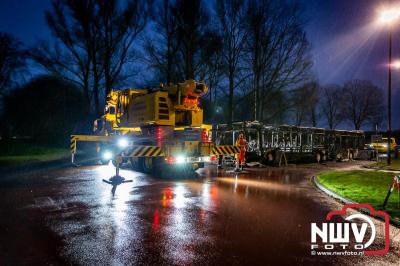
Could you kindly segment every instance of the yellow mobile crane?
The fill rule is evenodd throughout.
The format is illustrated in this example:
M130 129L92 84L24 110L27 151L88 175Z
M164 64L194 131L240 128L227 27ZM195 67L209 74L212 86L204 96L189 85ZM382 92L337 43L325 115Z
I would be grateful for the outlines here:
M72 160L74 161L78 141L92 141L97 143L97 150L103 163L107 163L111 160L119 167L119 163L130 162L133 169L148 172L158 169L167 165L173 165L194 170L204 166L204 163L209 161L219 155L232 155L240 152L239 148L234 146L215 146L211 140L212 125L203 124L203 111L199 105L199 98L208 91L208 87L203 83L192 80L188 80L182 83L170 84L153 89L127 89L116 91L111 91L107 98L105 114L94 122L94 130L97 135L71 135L71 144Z

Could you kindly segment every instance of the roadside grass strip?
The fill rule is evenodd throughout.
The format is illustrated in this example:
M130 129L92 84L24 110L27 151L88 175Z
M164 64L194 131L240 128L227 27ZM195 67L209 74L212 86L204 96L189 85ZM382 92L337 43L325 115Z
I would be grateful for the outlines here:
M390 196L385 208L382 206L389 189L393 181L394 174L389 172L388 172L354 170L352 171L331 171L323 172L318 175L318 180L321 185L341 196L357 203L367 203L372 205L377 210L384 210L393 218L400 219L400 192L396 188Z
M26 163L35 162L42 162L56 160L64 158L69 156L69 150L64 148L41 146L43 145L37 145L26 143L20 143L16 142L10 143L6 143L0 142L0 167L5 166L11 166L22 165Z

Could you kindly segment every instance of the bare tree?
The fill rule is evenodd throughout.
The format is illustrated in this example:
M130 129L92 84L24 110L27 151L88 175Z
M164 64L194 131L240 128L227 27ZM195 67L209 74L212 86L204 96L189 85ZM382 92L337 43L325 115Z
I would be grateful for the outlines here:
M145 60L148 65L158 73L160 80L172 81L176 82L186 78L195 78L206 81L209 88L209 97L215 96L217 86L221 77L221 38L215 30L208 26L208 14L205 7L201 1L183 1L159 0L155 9L156 11L152 19L154 26L148 35L144 45L146 52ZM187 10L194 10L189 15Z
M171 0L161 0L157 2L154 14L152 17L152 21L155 25L148 35L144 44L144 48L146 52L145 60L148 65L160 75L160 80L168 82L166 83L176 82L183 78L178 74L177 65L177 53L180 45L180 41L177 37L177 18L173 12L175 5Z
M209 95L208 95L210 102L217 100L217 93L219 85L222 79L223 74L222 55L222 39L216 31L209 31L204 35L203 40L204 45L201 50L200 60L202 64L199 67L198 76L200 80L204 80L208 86L209 90Z
M115 0L106 1L96 0L53 0L51 11L46 11L45 15L47 24L56 40L54 44L46 42L40 42L33 50L32 55L33 59L53 74L73 82L81 87L88 103L94 98L95 111L100 114L100 96L103 92L100 87L105 87L104 94L108 93L115 84L131 75L122 73L123 67L132 60L132 46L133 42L146 25L152 1L138 0L133 0L124 5Z
M0 96L4 94L9 88L15 84L14 79L15 75L25 66L25 52L21 49L22 44L19 40L10 35L6 33L0 33Z
M321 88L321 96L320 107L323 115L327 122L330 129L334 129L339 124L343 121L342 110L342 100L343 102L342 88L337 85L328 85L330 86L325 86Z
M204 35L208 27L209 18L207 10L202 0L177 0L173 10L177 23L177 38L179 39L180 43L179 49L183 66L185 79L194 79L200 66L203 63L195 59L197 59L203 43L202 42Z
M273 18L268 23L273 30L268 34L269 36L265 44L263 77L260 104L260 121L268 119L268 107L271 103L268 96L271 92L285 90L289 90L298 84L303 82L309 79L309 71L312 65L311 57L308 51L310 47L305 34L301 17L300 7L296 4L285 4L285 2L277 1L275 8L275 4L270 11Z
M365 80L353 80L345 83L343 90L343 114L344 118L352 123L354 127L354 129L358 130L367 122L373 122L378 116L382 117L384 113L383 110L383 94L381 90L369 81Z
M291 2L277 1L267 1L251 0L247 2L246 13L246 29L248 33L245 52L246 63L252 80L252 88L251 92L253 96L253 119L268 122L273 122L277 117L279 121L289 109L292 105L284 101L283 95L309 79L309 71L311 67L311 59L309 53L309 45L304 30L304 24L301 13L300 7L296 4Z
M138 36L144 29L150 17L152 10L153 0L131 0L123 9L118 0L106 0L108 1L97 0L99 8L99 15L101 19L99 33L100 31L100 40L102 48L97 52L104 70L105 88L105 93L108 94L116 83L131 76L133 73L123 73L123 67L129 62L134 59L132 50L131 49L134 42Z
M311 123L312 127L317 127L319 121L321 116L318 111L318 105L320 100L319 97L319 93L317 93L316 96L316 98L314 102L315 104L311 107L310 118Z
M223 41L222 50L223 62L225 66L225 73L228 79L229 86L228 93L228 123L232 123L234 118L233 114L234 108L234 96L235 89L240 83L241 75L239 75L239 70L248 34L248 32L244 24L244 21L246 16L245 3L240 0L217 0L216 10L219 21L221 36Z
M89 60L92 82L92 88L95 110L96 114L100 114L100 83L103 70L103 66L99 64L97 53L102 48L99 36L100 20L97 3L95 0L79 1L81 0L69 0L65 2L65 4L71 12L71 14L74 19L75 25L77 25L74 32L82 42L87 53ZM48 20L51 24L51 19L49 16Z
M30 55L38 64L57 77L67 80L79 86L82 90L87 104L90 104L90 96L89 92L90 86L90 61L87 54L82 51L79 52L71 47L76 52L71 53L69 49L62 48L59 43L51 44L45 41L41 41L31 50Z
M291 96L292 105L292 109L294 114L295 122L296 125L300 126L307 122L311 122L312 126L316 126L318 118L317 115L316 108L319 98L318 88L316 82L311 82L305 84L298 88L292 91Z
M87 104L90 104L91 79L92 61L91 46L92 44L88 34L83 34L89 28L88 24L92 23L91 18L98 17L92 14L93 10L93 1L82 1L81 4L72 0L53 1L51 11L46 11L45 16L47 24L53 35L57 40L53 43L42 41L32 50L31 55L34 60L54 75L72 82L78 85L83 91ZM96 112L98 112L99 106L95 105ZM85 19L83 24L82 18Z
M307 110L308 115L308 119L312 126L316 127L321 117L321 116L319 112L319 104L321 95L320 92L320 87L318 83L319 82L313 81L306 84L307 88L308 86L309 93L308 97L309 105L308 112Z
M253 79L254 105L254 111L253 115L255 120L259 119L260 106L260 89L263 70L265 69L265 57L263 54L265 50L266 39L270 37L270 32L274 27L268 27L268 14L270 2L264 1L251 0L248 4L247 9L247 26L249 33L249 37L247 42L247 46Z

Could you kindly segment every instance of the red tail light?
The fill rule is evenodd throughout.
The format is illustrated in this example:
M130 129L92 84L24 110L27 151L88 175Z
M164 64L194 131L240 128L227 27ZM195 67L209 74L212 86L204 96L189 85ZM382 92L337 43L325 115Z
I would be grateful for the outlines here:
M211 155L210 158L211 161L216 161L217 160L217 156L215 155Z
M176 159L172 156L167 156L165 159L166 163L171 165L175 163Z
M161 129L159 126L157 129L157 140L158 146L161 146Z
M208 137L207 130L205 129L203 129L202 136L202 142L207 142L208 141Z

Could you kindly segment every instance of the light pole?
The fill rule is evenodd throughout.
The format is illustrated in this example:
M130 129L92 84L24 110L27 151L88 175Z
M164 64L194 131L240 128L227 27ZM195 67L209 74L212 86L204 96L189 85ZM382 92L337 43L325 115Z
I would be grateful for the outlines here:
M391 163L391 127L391 94L392 86L391 81L392 59L392 25L398 20L400 15L400 11L398 9L392 8L393 9L389 9L381 11L380 15L379 20L380 23L385 24L389 26L389 53L388 76L388 125L387 140L388 138L387 147L387 164L390 165Z
M387 133L388 141L387 146L388 144L387 151L387 164L390 165L391 163L391 84L391 79L392 59L392 31L390 28L389 33L389 57L388 76L388 135Z

